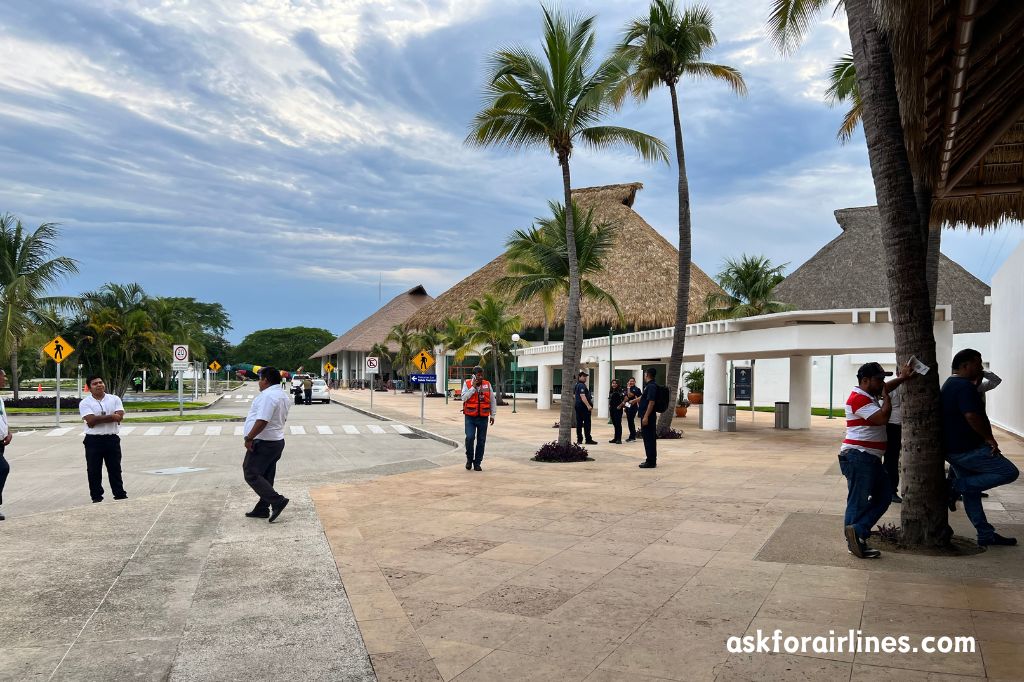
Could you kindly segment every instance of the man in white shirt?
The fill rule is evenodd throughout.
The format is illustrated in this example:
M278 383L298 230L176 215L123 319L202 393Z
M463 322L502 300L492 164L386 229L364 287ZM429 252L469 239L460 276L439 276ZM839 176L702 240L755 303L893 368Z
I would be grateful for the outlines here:
M102 470L105 464L110 486L115 500L127 499L127 494L123 486L121 464L121 453L119 433L120 424L124 417L124 408L121 400L118 396L105 393L105 381L98 375L90 375L85 382L91 394L84 397L80 403L80 415L86 424L84 441L88 481L92 502L97 503L103 501Z
M2 399L0 399L0 521L5 520L4 514L2 513L3 491L10 469L9 465L4 456L4 452L7 445L9 445L12 439L12 435L9 430L6 410ZM6 374L4 370L0 369L0 390L6 386Z
M260 498L252 511L245 513L249 518L268 518L269 522L274 522L290 501L274 489L273 485L276 472L276 465L282 455L284 447L284 429L290 406L290 400L282 388L280 371L272 367L262 367L259 372L259 384L260 393L253 401L243 429L246 452L242 467L245 480Z

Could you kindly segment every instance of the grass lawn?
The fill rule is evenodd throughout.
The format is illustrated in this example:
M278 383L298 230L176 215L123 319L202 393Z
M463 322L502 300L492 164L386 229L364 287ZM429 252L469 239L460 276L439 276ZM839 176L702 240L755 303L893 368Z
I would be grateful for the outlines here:
M137 403L125 403L125 413L151 411L155 409L177 409L178 405L177 401L153 401L155 402ZM6 409L8 414L54 414L55 410L51 408L21 408L14 407ZM206 407L207 403L195 402L184 402L184 409L200 409ZM77 411L77 408L72 408L62 407L62 413L66 411Z
M145 417L126 417L122 423L158 423L181 422L212 422L234 421L243 422L244 418L236 415L216 414L192 415L180 415L168 415Z

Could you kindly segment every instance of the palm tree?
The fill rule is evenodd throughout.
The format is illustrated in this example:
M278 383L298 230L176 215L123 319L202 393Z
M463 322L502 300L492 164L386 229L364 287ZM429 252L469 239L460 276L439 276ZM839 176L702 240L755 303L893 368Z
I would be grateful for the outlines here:
M750 256L743 254L740 259L726 259L721 270L715 278L724 292L711 292L705 299L707 310L704 316L705 321L737 318L781 312L792 308L788 305L774 299L774 290L784 279L784 271L788 264L773 265L769 259L763 256Z
M394 325L384 341L397 343L398 349L391 355L392 365L397 377L400 369L402 370L402 376L407 378L410 363L415 352L413 334L402 325ZM407 384L403 392L408 392L412 389Z
M933 328L934 308L928 282L928 250L931 189L913 173L902 123L890 38L880 26L871 0L844 0L858 90L863 109L862 120L881 221L882 241L889 278L890 305L898 363L906 362L912 354L929 366L936 366L936 347ZM903 400L903 459L908 488L901 509L901 527L904 541L912 545L947 545L951 533L943 500L945 495L944 466L941 437L938 372L930 372L905 386ZM768 29L776 45L784 52L796 48L811 21L830 2L826 0L773 0Z
M377 342L370 348L369 357L377 357L381 359L381 361L392 362L392 356L389 348L385 343ZM375 382L380 375L379 373L374 375L371 381L371 390L375 390Z
M443 341L443 352L446 357L449 352L458 353L467 343L469 332L469 327L463 322L462 318L449 317L444 319L440 328ZM443 385L446 393L448 377L446 375L443 380ZM447 361L445 358L445 367L447 370Z
M469 324L469 333L465 344L456 357L464 357L471 352L480 352L482 366L490 361L494 371L494 384L500 396L502 383L499 369L504 366L506 357L511 351L511 336L521 330L522 321L519 315L509 315L506 302L486 293L483 299L470 302L469 309L473 314ZM520 341L520 345L529 345L524 341Z
M566 247L566 210L560 202L548 202L552 216L537 219L535 226L527 230L515 230L506 242L507 268L509 274L496 281L495 286L497 290L513 294L512 303L517 305L540 297L544 310L544 344L548 344L550 323L553 316L556 295L567 295L569 290L568 251ZM592 281L590 276L603 271L615 244L617 227L610 223L595 223L592 208L583 216L578 205L574 200L572 219L576 227L574 231L581 280L580 287L582 299L608 303L618 315L620 326L625 324L620 306L613 296Z
M690 199L677 90L682 77L718 79L740 95L746 94L746 86L741 74L735 68L706 61L706 53L718 42L713 29L713 15L706 6L695 5L680 12L674 0L652 0L647 16L634 19L627 27L617 51L631 62L632 71L626 83L635 99L643 103L658 86L668 87L672 109L678 177L678 275L676 297L676 316L672 348L667 369L666 381L670 395L677 395L685 346L685 336L688 319L692 245ZM674 416L674 410L666 410L659 416L657 427L660 432L669 429Z
M570 161L575 144L580 143L596 149L621 146L633 149L645 160L667 160L665 144L654 137L628 128L599 124L614 110L614 93L627 73L627 62L620 56L610 56L594 66L595 53L594 17L567 16L544 7L543 58L520 45L497 51L490 57L490 72L485 92L487 106L474 117L466 143L478 146L537 147L549 150L555 155L562 173L564 205L572 205ZM580 275L574 235L575 226L570 213L566 223L569 272L569 290L562 358L563 369L562 396L572 395L574 369L580 361L581 344L577 342L579 319ZM562 399L558 442L564 447L569 446L573 401Z
M46 295L49 289L59 284L68 276L78 272L77 261L63 256L51 257L59 232L57 224L43 223L33 231L26 230L21 221L10 214L5 214L0 217L0 356L9 358L11 365L11 382L14 399L19 397L19 371L17 357L21 341L35 326L44 325L56 328L55 310L69 308L79 303L75 297Z

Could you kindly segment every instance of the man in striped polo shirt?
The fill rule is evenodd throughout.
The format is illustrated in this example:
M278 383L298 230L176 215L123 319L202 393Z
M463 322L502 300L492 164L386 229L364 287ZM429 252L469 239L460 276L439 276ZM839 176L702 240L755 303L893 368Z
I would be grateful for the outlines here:
M860 558L876 558L881 555L878 550L867 547L866 540L871 535L871 530L888 508L892 498L890 480L882 462L887 443L887 426L892 410L890 392L915 374L909 362L901 371L899 376L886 383L886 377L892 376L893 372L886 372L878 362L861 365L857 374L859 385L853 389L845 405L847 432L839 453L840 468L848 483L848 496L844 524L844 531L850 553Z

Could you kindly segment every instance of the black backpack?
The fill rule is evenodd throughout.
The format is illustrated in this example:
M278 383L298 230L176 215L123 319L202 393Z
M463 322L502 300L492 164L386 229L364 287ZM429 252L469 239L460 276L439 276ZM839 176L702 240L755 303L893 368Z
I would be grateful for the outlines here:
M654 412L661 413L668 409L670 397L668 387L665 385L657 385L656 399L655 401Z

